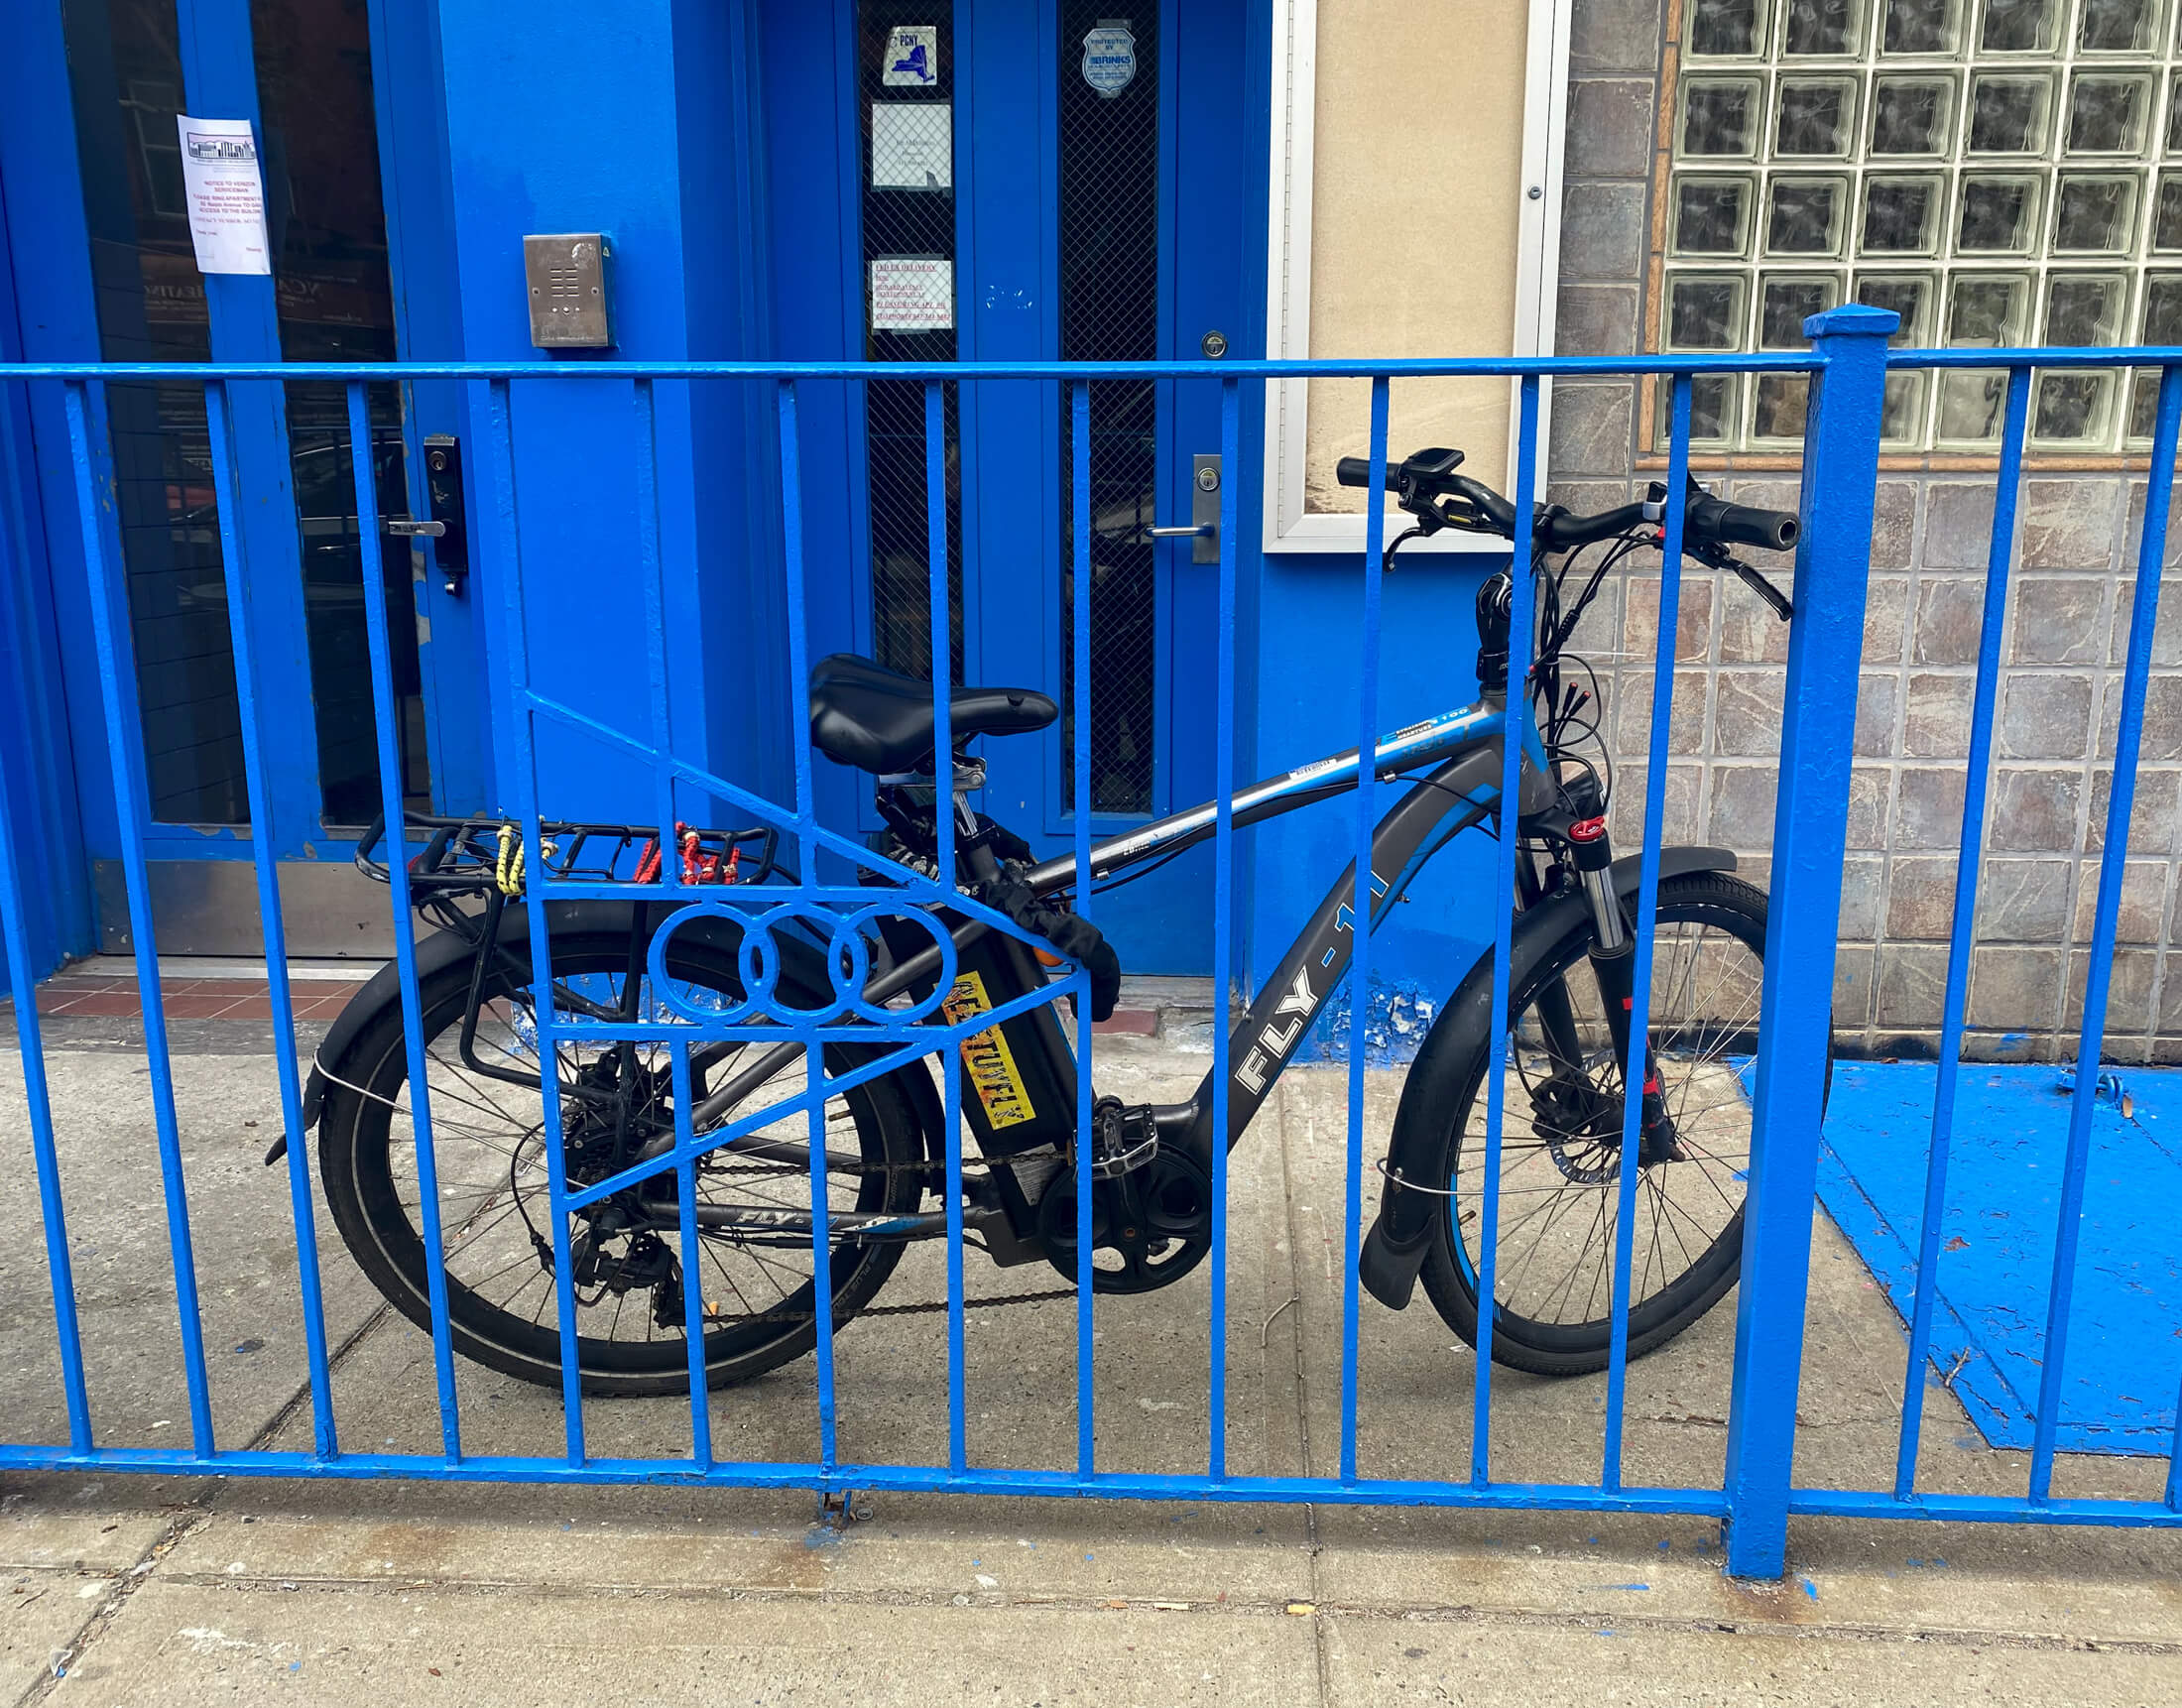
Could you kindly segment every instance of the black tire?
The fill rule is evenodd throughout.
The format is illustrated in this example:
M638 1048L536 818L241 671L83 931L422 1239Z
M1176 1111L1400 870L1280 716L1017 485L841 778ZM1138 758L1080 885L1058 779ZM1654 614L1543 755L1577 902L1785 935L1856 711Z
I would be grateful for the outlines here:
M1507 1069L1492 1357L1503 1365L1540 1375L1574 1376L1606 1369L1610 1351L1613 1249L1620 1180L1619 1070L1606 1038L1588 955L1593 938L1588 916L1578 914L1559 939L1516 961ZM1645 1164L1639 1176L1632 1262L1629 1356L1653 1351L1699 1320L1735 1284L1740 1265L1750 1127L1742 1062L1755 1047L1766 918L1765 894L1731 875L1702 871L1665 879L1659 887L1651 1035L1664 1095L1687 1156ZM1492 1040L1472 1028L1427 1039L1404 1088L1400 1117L1448 1124L1449 1181L1422 1272L1429 1297L1450 1328L1476 1345L1486 1099ZM1545 1050L1536 1005L1559 982L1568 990L1586 1044L1583 1062L1572 1067ZM1566 1283L1553 1280L1563 1252L1570 1262ZM1541 1277L1534 1268L1549 1241L1553 1252ZM1706 990L1697 989L1701 965L1715 975ZM1733 1003L1732 1012L1709 1016L1696 1010Z
M467 1358L526 1381L558 1387L561 1368L555 1285L548 1264L524 1272L523 1234L548 1230L539 1093L480 1076L459 1060L458 1039L471 969L466 959L421 981L453 1347ZM399 998L368 1020L332 1067L317 1139L321 1178L336 1227L367 1278L394 1306L428 1332L430 1321L424 1252L415 1200L407 1061ZM711 1387L743 1382L809 1352L816 1340L807 1235L800 1249L759 1260L777 1297L748 1300L720 1249L733 1246L746 1259L755 1251L716 1234L700 1236L699 1277L715 1288L724 1277L743 1310L706 1308L705 1361ZM827 1125L852 1127L865 1171L832 1178L833 1207L910 1214L923 1192L921 1132L909 1096L889 1075L860 1085L828 1103ZM608 1306L578 1305L578 1356L586 1395L633 1396L687 1392L688 1362L683 1327L653 1320L655 1295L630 1286L617 1295L607 1332L594 1332ZM837 1235L830 1247L834 1322L843 1325L867 1305L901 1258L899 1243L844 1243ZM551 959L555 979L618 980L627 966L626 935L556 935ZM733 954L682 934L675 941L667 969L676 983L738 997ZM804 1166L785 1163L772 1170L740 1164L729 1196L809 1207ZM502 973L485 993L519 1053L529 984ZM670 1230L658 1235L673 1255L676 1287L686 1281L677 1235ZM836 1074L863 1054L829 1045L826 1068ZM525 1289L497 1302L491 1290L512 1272ZM479 1057L493 1059L490 1019L480 1026ZM514 1251L516 1260L496 1277L476 1272ZM536 1314L505 1308L544 1295ZM778 1191L755 1183L771 1175L780 1178ZM634 1310L631 1339L617 1333ZM799 1289L784 1282L800 1269Z

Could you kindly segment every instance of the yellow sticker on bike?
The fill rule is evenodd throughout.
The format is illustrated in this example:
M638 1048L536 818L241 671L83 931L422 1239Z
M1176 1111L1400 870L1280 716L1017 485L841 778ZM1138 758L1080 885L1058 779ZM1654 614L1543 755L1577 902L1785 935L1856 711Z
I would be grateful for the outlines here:
M992 1129L1001 1129L1031 1121L1036 1116L1007 1040L998 1027L969 1037L960 1046L963 1063ZM979 973L967 970L958 976L942 1006L948 1023L957 1023L992 1010L993 1005Z

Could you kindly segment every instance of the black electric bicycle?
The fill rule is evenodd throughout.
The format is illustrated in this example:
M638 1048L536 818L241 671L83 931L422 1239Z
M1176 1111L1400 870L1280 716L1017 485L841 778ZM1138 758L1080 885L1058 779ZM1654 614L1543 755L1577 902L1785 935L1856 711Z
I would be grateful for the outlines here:
M1739 1265L1766 903L1723 849L1663 849L1647 1037L1636 1073L1629 1030L1636 857L1614 858L1601 688L1570 640L1608 572L1661 538L1664 488L1589 518L1543 505L1524 531L1535 569L1534 657L1526 673L1510 1012L1492 1015L1492 955L1449 973L1449 992L1402 1085L1362 1266L1363 1284L1390 1307L1406 1307L1420 1273L1435 1309L1475 1345L1487 1094L1496 1024L1507 1036L1492 1357L1533 1373L1600 1370L1609 1355L1616 1195L1626 1167L1639 1168L1629 1350L1643 1354L1694 1322L1732 1286ZM1215 1133L1211 1075L1186 1103L1131 1106L1104 1096L1079 1134L1074 1050L1054 1003L1029 1006L959 1044L966 1236L999 1264L1076 1269L1076 1147L1091 1146L1093 1278L1100 1291L1146 1292L1188 1276L1209 1250L1212 1147L1236 1145L1347 972L1353 876L1344 871L1231 1036L1226 1133ZM544 1385L560 1381L560 1351L528 911L512 825L417 817L412 895L433 925L418 952L453 1345L471 1359ZM570 1240L582 1383L593 1394L678 1393L686 1382L686 1289L699 1288L710 1382L735 1384L807 1352L815 1342L809 1119L800 1044L706 1040L688 1050L691 1129L744 1128L694 1165L696 1250L683 1249L675 1172L655 1173L575 1213ZM1214 834L1208 803L1097 844L1087 874L1069 856L1033 863L1025 844L969 806L983 774L970 743L1048 727L1058 707L1032 689L961 688L951 694L955 798L936 799L931 687L860 658L836 654L814 668L808 699L815 748L876 776L883 855L935 875L939 811L953 814L956 883L1092 969L1096 1018L1119 970L1070 898L1139 877ZM391 965L362 988L323 1040L304 1097L329 1206L343 1239L375 1286L419 1325L430 1323L400 993ZM910 1240L944 1238L946 1146L934 1054L841 1090L823 1111L832 1313L838 1325L867 1310ZM747 1012L743 923L732 910L613 899L551 902L546 911L555 1015L669 1025L692 1008ZM1513 578L1503 569L1477 595L1479 700L1384 737L1374 776L1407 786L1374 832L1372 927L1380 927L1425 862L1465 830L1498 823ZM561 1044L552 1071L567 1181L577 1191L672 1150L675 1085L664 1044ZM943 996L934 932L904 917L883 921L860 945L866 1007L914 1002L956 1024L1041 989L1049 967L1024 942L935 903L919 904L956 945L954 980ZM547 823L545 862L557 877L652 882L670 858L699 902L728 886L790 883L771 829L730 831ZM1385 551L1450 527L1516 539L1516 509L1434 448L1390 467L1387 482L1413 523ZM1743 575L1786 617L1788 601L1730 549L1791 545L1795 518L1719 502L1692 486L1684 512L1688 553ZM1352 792L1364 781L1354 749L1250 786L1233 799L1238 828ZM828 1009L841 942L774 930L775 1008ZM826 1045L827 1073L840 1077L886 1053L877 1037ZM1632 1081L1641 1099L1637 1156L1623 1154L1623 1100ZM1339 479L1366 485L1370 465L1346 458ZM358 860L383 876L374 831Z

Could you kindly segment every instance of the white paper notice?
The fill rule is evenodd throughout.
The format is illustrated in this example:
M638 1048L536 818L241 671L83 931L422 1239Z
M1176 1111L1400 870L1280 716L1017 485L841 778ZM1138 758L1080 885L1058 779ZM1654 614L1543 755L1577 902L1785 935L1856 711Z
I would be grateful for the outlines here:
M870 261L871 327L876 331L920 331L952 328L953 319L952 260L927 257L881 257Z
M178 115L188 215L198 269L203 273L268 275L271 271L264 211L264 193L257 149L248 120L200 119Z
M951 105L941 102L875 102L872 106L872 188L951 189Z

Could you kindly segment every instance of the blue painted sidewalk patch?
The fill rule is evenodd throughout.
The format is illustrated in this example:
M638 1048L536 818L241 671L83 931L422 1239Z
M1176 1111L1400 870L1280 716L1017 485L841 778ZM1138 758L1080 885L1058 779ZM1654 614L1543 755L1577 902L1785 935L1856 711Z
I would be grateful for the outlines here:
M1931 1355L1990 1446L2028 1450L2032 1442L2071 1101L2062 1069L2052 1066L1964 1064L1960 1073L1936 1279ZM2128 1117L2110 1099L2095 1106L2057 1443L2065 1451L2162 1456L2172 1445L2182 1368L2182 1073L2119 1069L2133 1106ZM1934 1063L1842 1062L1836 1066L1820 1161L1819 1197L1905 1323L1912 1306L1937 1071Z

